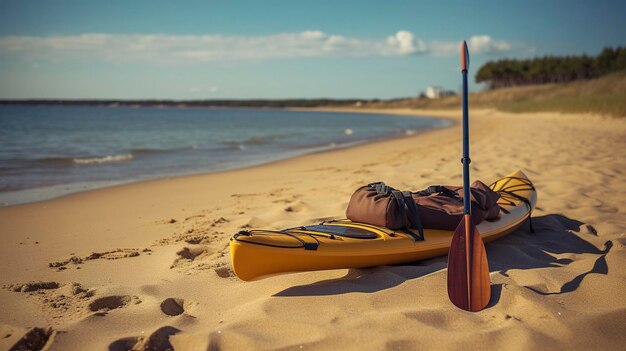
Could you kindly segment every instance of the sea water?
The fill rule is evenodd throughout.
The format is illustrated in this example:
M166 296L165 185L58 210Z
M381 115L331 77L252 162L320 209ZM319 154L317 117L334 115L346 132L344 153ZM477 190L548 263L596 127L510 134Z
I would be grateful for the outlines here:
M273 109L233 109L187 108L64 106L2 105L0 109L0 205L8 205L45 199L73 192L127 182L172 176L225 170L249 166L309 153L345 147L382 139L409 135L425 129L446 126L448 121L425 117L417 118L383 114L316 112Z

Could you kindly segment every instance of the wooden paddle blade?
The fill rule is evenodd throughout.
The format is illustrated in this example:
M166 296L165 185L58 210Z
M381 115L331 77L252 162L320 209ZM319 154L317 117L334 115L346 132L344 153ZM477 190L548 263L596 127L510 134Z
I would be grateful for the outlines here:
M461 63L462 71L467 71L469 68L469 62L470 64L469 57L469 53L466 41L463 41L461 49Z
M452 303L463 310L475 312L483 309L489 303L490 297L490 283L488 263L484 245L481 237L477 229L471 220L469 215L466 215L454 232L448 256L448 294Z

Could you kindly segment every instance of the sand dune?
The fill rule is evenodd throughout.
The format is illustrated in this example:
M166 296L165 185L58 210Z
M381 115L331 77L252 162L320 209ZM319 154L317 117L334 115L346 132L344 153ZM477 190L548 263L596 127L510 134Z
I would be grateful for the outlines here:
M127 350L308 349L323 350L352 349L393 350L483 348L506 349L614 349L626 342L626 155L626 120L589 115L511 114L488 110L472 112L472 177L487 182L522 168L538 188L539 204L533 214L534 234L526 223L520 230L487 245L493 292L489 308L475 314L457 310L446 297L446 257L397 266L289 274L251 282L240 282L229 266L228 237L242 228L284 228L343 216L351 192L359 186L379 179L399 188L419 190L433 184L460 184L461 131L458 125L426 133L234 171L150 181L80 193L53 200L0 209L0 306L0 349L93 350ZM436 115L459 120L458 111L396 111L386 113Z

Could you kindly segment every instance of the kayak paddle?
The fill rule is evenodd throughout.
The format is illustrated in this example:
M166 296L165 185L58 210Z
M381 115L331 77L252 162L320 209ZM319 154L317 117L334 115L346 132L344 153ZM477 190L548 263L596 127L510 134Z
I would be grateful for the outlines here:
M454 232L448 256L447 284L449 297L452 303L463 310L475 312L484 309L490 300L490 281L488 263L485 248L479 232L471 218L469 171L470 160L469 155L468 99L467 76L469 65L469 54L466 42L463 41L461 53L463 88L462 94L463 118L463 155L462 160L463 168L464 216Z

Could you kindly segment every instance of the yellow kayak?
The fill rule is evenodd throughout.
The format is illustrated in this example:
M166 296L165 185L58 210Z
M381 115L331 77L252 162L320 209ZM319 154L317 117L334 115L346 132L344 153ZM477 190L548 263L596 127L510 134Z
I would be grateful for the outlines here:
M446 255L451 243L452 231L424 229L424 240L417 240L413 233L344 220L334 220L315 225L292 228L279 231L263 230L240 231L231 238L230 244L231 260L234 271L239 278L246 281L281 273L348 268L358 268L405 263ZM498 202L502 210L499 217L495 220L481 222L477 227L484 241L489 242L515 230L529 218L537 200L536 192L531 182L522 171L517 171L494 182L490 187L502 196Z

